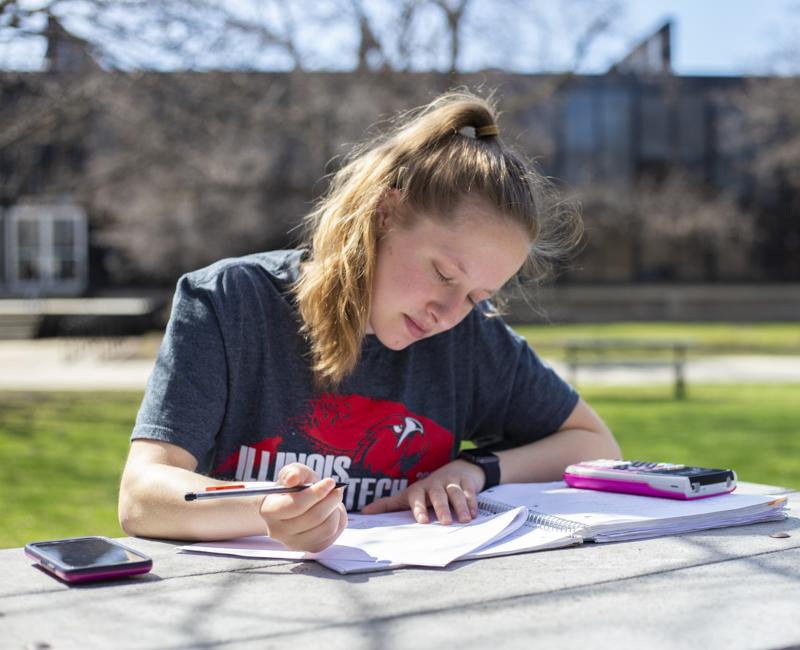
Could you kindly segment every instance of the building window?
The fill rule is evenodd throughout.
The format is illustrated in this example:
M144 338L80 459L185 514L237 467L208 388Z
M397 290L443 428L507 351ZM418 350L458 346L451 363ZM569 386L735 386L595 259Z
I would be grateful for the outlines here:
M11 292L23 295L75 295L83 292L87 287L88 227L85 211L74 205L22 205L9 210L6 222L6 278Z

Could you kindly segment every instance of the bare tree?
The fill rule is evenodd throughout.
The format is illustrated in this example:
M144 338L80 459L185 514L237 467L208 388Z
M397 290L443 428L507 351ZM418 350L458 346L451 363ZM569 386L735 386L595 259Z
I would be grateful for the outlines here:
M727 131L734 139L729 145L738 156L740 163L739 173L749 176L750 191L747 198L758 213L758 234L761 254L759 261L775 280L800 279L800 154L800 56L796 36L800 23L800 4L786 23L787 39L778 42L772 65L780 74L749 79L742 90L734 98L735 111L729 116Z
M633 188L619 188L609 184L589 186L581 191L587 234L592 244L584 249L584 257L578 266L585 266L597 281L598 268L608 273L604 280L626 280L632 277L641 280L695 280L715 278L733 280L751 276L749 265L754 225L752 214L740 208L736 196L700 184L690 175L676 170L663 179L645 178Z
M301 68L305 58L296 40L299 20L309 18L315 23L326 19L329 13L317 9L318 3L304 4L302 17L297 4L271 0L263 0L245 5L208 0L48 0L33 4L16 0L0 0L0 40L41 36L46 30L46 18L54 18L85 41L93 56L107 69L219 69L231 66L239 70L257 67Z
M0 87L0 191L8 202L25 193L70 193L88 209L95 226L95 241L114 250L109 262L116 276L164 279L219 258L287 243L287 235L324 187L317 179L335 169L337 156L363 137L377 118L425 101L452 84L456 74L481 63L475 54L483 46L491 57L517 34L512 15L529 24L537 23L537 5L511 0L481 3L470 0L432 0L293 2L274 0L230 3L207 0L51 0L34 5L18 0L0 0L0 39L51 37L48 62L55 74L2 76ZM605 0L576 20L576 60L603 31L596 17L613 13L618 3ZM562 75L505 104L508 123L537 105L543 107L558 87ZM543 132L528 127L523 147L538 155L551 149ZM87 55L80 66L58 46L66 40ZM354 75L314 72L323 69L360 72ZM491 86L494 75L482 74L477 78ZM63 24L63 34L49 31Z
M534 41L541 43L541 52L554 39L564 43L561 70L575 69L593 44L607 34L622 12L620 0L565 0L552 6L521 0L494 0L490 3L465 0L329 0L325 2L272 0L46 0L33 4L16 0L0 0L0 41L39 36L45 29L46 17L54 17L88 43L104 68L132 69L233 69L240 70L389 68L395 70L435 70L449 72L502 66L502 57L509 60L512 53L524 52L528 61L520 68L530 72L543 64L527 47ZM553 17L559 14L564 27L553 34ZM470 62L463 60L468 50Z

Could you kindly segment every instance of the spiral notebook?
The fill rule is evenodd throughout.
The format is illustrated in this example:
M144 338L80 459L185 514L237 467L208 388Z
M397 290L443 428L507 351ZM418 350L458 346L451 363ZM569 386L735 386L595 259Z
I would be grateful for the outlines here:
M734 493L693 501L681 501L569 488L562 482L531 484L504 484L479 494L479 517L469 524L416 524L408 511L375 515L350 515L347 528L333 546L319 553L289 551L276 541L264 536L242 538L225 542L203 543L180 547L181 551L250 557L316 561L342 574L390 569L410 565L444 567L452 561L474 559L566 547L589 541L594 542L626 541L783 519L787 516L787 497L745 493L741 488Z
M476 545L473 549L461 554L451 561L475 559L545 550L577 545L583 543L583 538L576 533L577 526L564 520L524 508L522 517L516 526L507 528L502 536ZM343 574L383 570L418 564L400 558L376 560L338 557L323 552L313 558L324 566ZM515 507L486 498L478 497L479 517L495 517L511 511L516 511L519 506ZM429 525L415 524L424 527Z
M506 508L524 506L531 512L546 513L550 525L563 527L587 541L598 542L625 541L680 534L715 528L743 525L784 519L787 515L788 497L754 493L743 484L733 493L688 501L570 488L562 481L550 483L532 484L505 484L482 492L480 497Z

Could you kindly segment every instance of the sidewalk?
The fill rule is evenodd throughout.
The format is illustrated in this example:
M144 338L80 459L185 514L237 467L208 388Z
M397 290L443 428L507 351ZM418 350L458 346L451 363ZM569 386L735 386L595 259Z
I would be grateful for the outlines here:
M101 390L122 390L143 391L153 366L152 349L143 352L140 340L136 338L114 339L49 339L14 341L0 341L0 391ZM746 355L690 358L686 366L686 379L689 386L696 383L800 383L800 356ZM577 377L578 386L610 385L673 384L675 375L670 367L613 366L604 368L580 368ZM551 365L565 378L569 378L566 363L552 361Z
M103 390L124 390L143 391L154 363L154 358L141 356L138 339L133 338L115 339L49 339L10 341L0 341L0 391Z
M755 383L800 383L800 356L754 355L708 356L692 359L691 354L686 362L685 375L687 384L732 384ZM629 386L645 384L675 384L675 371L668 365L654 367L628 366L620 364L603 368L581 367L577 373L577 385L590 385ZM552 367L565 379L571 379L565 362L551 362Z

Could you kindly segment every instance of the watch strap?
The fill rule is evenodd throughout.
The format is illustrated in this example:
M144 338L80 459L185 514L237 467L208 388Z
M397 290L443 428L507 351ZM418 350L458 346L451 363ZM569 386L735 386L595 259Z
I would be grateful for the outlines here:
M485 479L483 489L484 490L497 486L500 482L500 468L498 456L491 451L486 449L477 448L475 449L463 450L458 454L458 458L466 461L478 466L484 471Z

